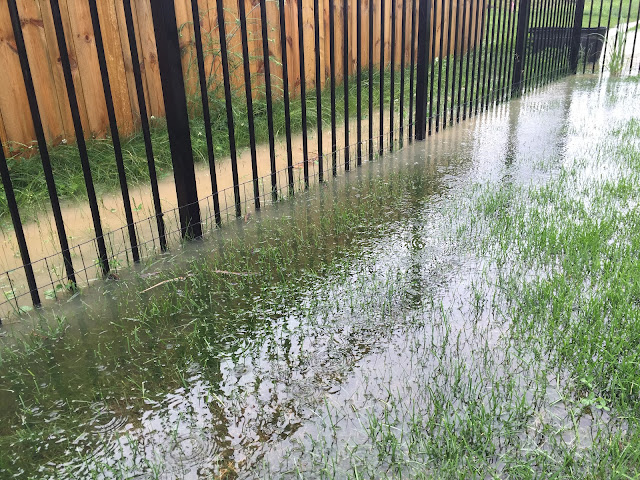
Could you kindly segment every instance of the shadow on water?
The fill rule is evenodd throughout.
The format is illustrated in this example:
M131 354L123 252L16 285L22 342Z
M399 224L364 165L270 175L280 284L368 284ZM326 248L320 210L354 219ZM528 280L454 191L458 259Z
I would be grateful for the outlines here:
M248 218L234 222L207 239L185 247L180 256L163 257L123 276L117 283L88 290L55 312L68 320L23 334L26 340L5 337L0 366L0 471L2 477L83 478L226 478L269 476L342 474L347 469L341 445L367 437L375 427L365 413L386 410L384 388L399 390L431 375L434 387L450 391L455 386L438 383L438 369L473 360L479 344L495 345L504 327L493 324L490 310L479 316L466 298L479 298L474 285L489 271L454 235L465 221L451 215L471 199L471 182L526 183L543 181L554 173L540 166L543 158L556 155L560 162L572 147L570 128L586 113L577 103L600 95L592 80L562 82L435 135L426 142L412 146ZM481 368L508 369L511 359L497 351L495 361ZM526 376L535 372L522 371L515 378L527 392ZM319 458L336 460L320 473ZM364 459L380 452L362 451ZM10 353L25 348L29 355ZM441 353L435 356L426 343Z

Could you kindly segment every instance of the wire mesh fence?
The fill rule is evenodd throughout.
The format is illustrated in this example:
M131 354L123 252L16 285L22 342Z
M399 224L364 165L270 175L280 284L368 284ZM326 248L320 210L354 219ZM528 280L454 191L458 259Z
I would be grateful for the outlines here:
M309 0L302 1L168 0L39 0L39 10L8 0L0 19L6 22L14 44L4 77L14 85L16 103L22 98L20 115L29 117L31 130L16 132L5 125L13 113L0 103L2 117L0 167L3 188L0 203L4 248L0 312L24 312L47 301L63 300L98 279L117 278L119 270L201 236L231 220L243 217L410 143L425 138L492 107L571 73L637 74L640 63L635 56L640 0L515 0L383 0L366 2ZM47 92L57 91L58 116L52 115ZM58 121L69 141L54 141ZM33 135L30 142L14 136Z

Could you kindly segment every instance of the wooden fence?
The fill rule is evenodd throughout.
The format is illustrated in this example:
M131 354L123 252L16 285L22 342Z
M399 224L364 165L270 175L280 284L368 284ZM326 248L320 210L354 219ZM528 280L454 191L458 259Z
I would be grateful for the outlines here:
M18 4L21 22L46 137L54 145L73 139L73 128L54 29L49 0L20 0ZM59 0L83 125L89 136L102 137L108 133L108 121L90 15L87 0ZM6 0L0 2L0 137L6 148L21 150L32 143L35 137ZM136 129L139 116L122 0L98 0L98 6L118 125L122 134L130 134ZM159 118L165 115L149 0L131 0L148 114ZM215 0L198 0L210 91L219 89L222 81ZM391 47L391 0L385 1L385 32L381 32L380 0L362 0L362 54L363 68L368 67L368 18L370 5L374 11L374 63L379 64L380 42L384 42L385 62L389 62ZM183 67L188 93L196 93L198 86L190 0L175 0L183 57ZM258 95L263 81L262 43L259 4L257 0L241 0L246 4L251 76ZM300 87L300 59L298 46L297 1L286 1L285 19L290 86L295 93ZM225 18L234 88L243 88L240 39L236 0L225 0ZM274 92L278 91L278 79L282 76L278 2L274 0L267 0L267 16ZM302 0L304 22L305 76L309 87L315 87L314 15L313 0ZM319 0L321 87L325 86L329 77L329 0ZM406 41L402 44L402 0L396 0L396 61L399 66L403 52L408 66L410 52L411 24L411 0L406 0ZM349 74L356 73L356 0L349 0ZM343 52L343 16L342 1L336 0L335 37L336 52ZM445 16L445 51L453 51L453 34L447 39L448 21L453 20L462 33L462 21L449 17L450 1L444 0L438 7ZM479 39L479 29L472 28L480 0L462 0L468 18L465 32L478 31L472 45ZM336 78L340 80L344 72L341 54L336 53ZM431 20L436 22L436 43L441 35L440 13ZM466 39L460 42L460 52L468 44ZM457 0L452 4L455 13Z

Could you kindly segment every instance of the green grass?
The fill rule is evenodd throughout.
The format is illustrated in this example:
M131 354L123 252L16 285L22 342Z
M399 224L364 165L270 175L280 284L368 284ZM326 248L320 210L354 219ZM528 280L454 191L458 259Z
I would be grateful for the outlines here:
M640 309L640 265L636 260L640 239L640 122L634 113L637 83L610 80L606 104L625 104L621 117L594 133L580 122L556 134L582 143L581 151L556 145L544 155L518 154L496 175L479 176L485 168L450 151L450 162L434 165L434 159L378 163L379 169L351 177L345 188L334 183L295 204L287 201L281 216L259 218L240 229L220 231L192 260L172 260L168 271L149 263L142 273L160 272L151 278L125 275L119 284L98 293L74 319L41 325L19 342L0 349L0 473L83 478L182 475L174 461L205 451L198 466L210 477L426 479L489 478L626 479L640 476ZM124 419L119 429L102 433L101 427L112 419ZM535 122L540 100L535 99L529 113ZM545 107L554 109L554 101L544 96ZM147 294L138 292L168 279Z
M630 0L595 0L592 4L591 0L585 0L583 20L583 27L588 27L590 17L591 19L591 27L604 26L616 27L619 21L623 24L630 22L634 22L638 21L637 14L637 8L633 7L629 11Z

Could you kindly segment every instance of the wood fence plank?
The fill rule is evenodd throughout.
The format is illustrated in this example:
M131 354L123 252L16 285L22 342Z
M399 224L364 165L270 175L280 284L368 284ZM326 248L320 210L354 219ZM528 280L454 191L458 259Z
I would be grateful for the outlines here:
M72 76L76 92L77 102L82 124L86 134L91 134L90 125L85 98L85 93L83 89L83 80L79 69L78 54L69 12L69 3L75 0L60 0L59 2L66 44L72 71ZM71 132L67 132L67 138L75 139L75 134L72 126ZM53 42L58 43L55 39L55 29L52 30L53 38ZM62 77L64 82L61 62L58 62ZM70 108L67 100L66 108ZM70 6L75 7L74 2Z
M67 42L75 44L77 70L83 94L87 112L88 124L83 124L84 132L102 136L106 133L108 126L108 118L106 112L106 105L104 97L100 70L98 61L94 35L88 2L78 2L71 0L68 12L71 28L71 36L67 38Z
M28 143L24 140L34 138L33 125L28 110L28 104L26 92L23 81L22 72L18 57L7 3L3 1L0 7L0 63L3 69L3 73L0 77L0 111L2 115L7 136L9 140Z
M182 56L182 68L187 96L190 100L194 100L195 96L199 94L197 56L194 39L193 19L190 0L175 0L176 21L179 37L179 43Z
M273 0L267 0L266 5L269 42L269 47L270 55L272 59L270 64L271 72L272 89L275 96L282 96L283 76L280 35L279 10L277 1Z
M315 32L314 19L313 0L297 0L302 3L303 13L304 54L305 62L304 68L306 81L309 88L315 88L316 79L315 76Z
M134 122L130 92L125 65L125 58L121 41L122 34L120 30L114 0L101 0L97 2L106 60L115 112L117 120L119 132L124 135L132 134L134 130Z
M157 52L152 17L150 7L150 0L132 0L132 4L135 4L135 10L138 28L137 32L140 38L139 44L143 53L140 57L142 73L146 82L148 97L147 107L149 114L158 117L164 116L164 104L159 69Z
M109 0L114 2L114 7L116 16L118 32L120 51L122 55L122 63L124 70L124 78L126 81L130 109L132 117L133 129L139 125L139 112L135 82L129 42L124 14L123 4L121 0ZM142 54L138 46L139 55ZM132 12L134 7L132 6Z
M296 97L300 90L300 64L298 44L297 6L296 0L289 0L285 2L285 17L287 45L289 84L291 95Z
M47 52L48 48L39 4L38 0L22 0L18 5L27 54L34 84L41 117L46 138L59 142L64 138L64 131L54 78ZM34 137L23 139L24 144L33 141ZM28 111L28 105L23 108Z

